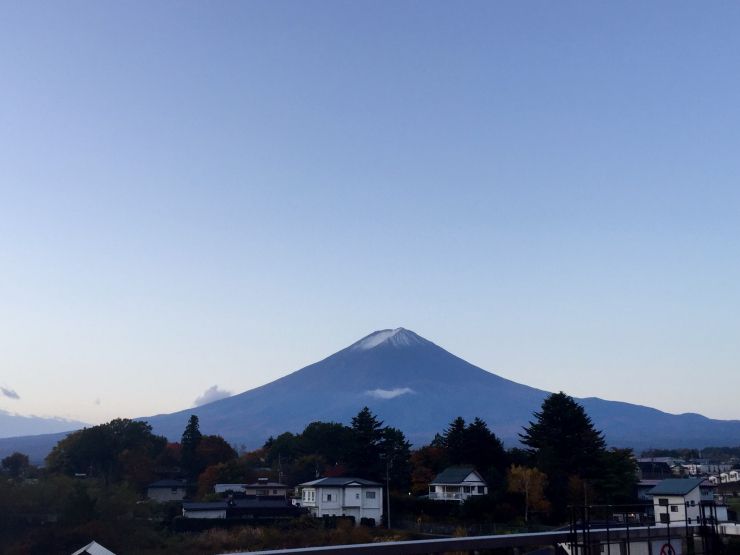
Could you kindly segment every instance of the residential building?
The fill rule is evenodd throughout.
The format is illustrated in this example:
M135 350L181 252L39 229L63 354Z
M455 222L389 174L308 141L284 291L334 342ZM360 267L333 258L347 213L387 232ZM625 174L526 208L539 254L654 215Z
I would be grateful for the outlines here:
M710 521L727 521L727 510L725 506L714 502L714 485L702 478L665 479L647 493L652 496L656 525L685 524L695 524Z
M487 495L488 491L487 483L481 475L471 466L454 466L447 468L434 479L429 485L429 499L440 501L454 501L462 503L471 496Z
M250 497L271 497L287 499L290 488L285 484L270 481L266 478L259 478L257 482L248 484L240 483L225 483L215 484L214 489L214 493L226 494L230 493Z
M352 516L358 524L363 519L371 519L378 524L382 521L383 513L383 486L379 483L359 478L349 477L329 477L303 483L298 486L300 493L299 506L307 508L314 517L333 516Z
M194 519L233 519L255 521L266 520L273 521L279 519L288 519L301 515L301 510L293 506L286 499L244 498L235 498L222 501L208 502L185 502L182 506L182 513L185 518Z
M160 502L177 501L183 500L186 496L186 489L187 483L183 480L176 480L169 479L165 480L161 480L151 483L147 487L147 497L152 500Z

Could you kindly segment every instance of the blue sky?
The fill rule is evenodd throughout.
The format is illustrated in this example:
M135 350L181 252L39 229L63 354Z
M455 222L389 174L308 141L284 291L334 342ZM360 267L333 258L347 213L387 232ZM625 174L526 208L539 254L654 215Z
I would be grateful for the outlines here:
M263 384L341 349L376 329L404 326L487 370L544 389L646 404L672 412L693 411L720 418L739 418L740 356L737 316L740 311L740 188L740 5L733 3L645 2L67 2L5 2L0 10L0 385L18 396L0 395L0 410L100 421L183 409L213 385L235 393Z

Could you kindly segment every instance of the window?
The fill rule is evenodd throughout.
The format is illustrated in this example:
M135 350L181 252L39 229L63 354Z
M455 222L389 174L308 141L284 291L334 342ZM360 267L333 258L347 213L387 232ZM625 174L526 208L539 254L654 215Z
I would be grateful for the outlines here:
M470 493L471 487L469 486L463 486L463 492L466 493Z
M177 489L178 488L175 487L171 488L171 493L177 493Z
M661 506L668 506L668 499L666 498L659 498L658 503Z
M672 505L670 509L671 509L671 512L678 512L678 506L674 505Z
M375 499L376 497L376 492L374 491L367 491L366 494L366 498L369 499Z
M478 491L478 494L484 494L485 492L485 487L483 486L479 486L477 487Z
M360 494L358 493L356 493L356 499L359 499L360 498Z
M332 499L332 494L326 494L326 499L324 500L328 501L331 501Z

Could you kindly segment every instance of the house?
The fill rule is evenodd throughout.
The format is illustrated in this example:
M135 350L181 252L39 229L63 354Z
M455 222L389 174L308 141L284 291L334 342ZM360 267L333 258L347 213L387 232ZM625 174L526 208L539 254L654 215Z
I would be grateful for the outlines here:
M638 482L636 486L636 495L639 501L651 502L652 498L650 495L650 491L657 485L662 481L660 480L647 480L643 479Z
M214 485L214 492L218 494L244 494L246 490L246 484L240 483L218 483Z
M168 479L161 480L151 483L147 486L147 497L152 500L159 502L180 501L184 499L186 495L186 489L187 485L184 480L175 480Z
M279 497L283 499L287 499L289 487L287 485L277 482L272 482L265 478L259 478L257 482L249 484L245 484L245 493L247 496L266 497Z
M274 482L270 481L266 478L259 478L257 482L248 484L238 483L231 483L215 484L214 489L215 493L227 493L242 494L247 497L278 497L282 499L287 499L289 486L278 482Z
M652 496L656 525L673 525L694 524L727 520L727 507L714 503L714 485L702 478L684 478L663 480L647 493Z
M114 553L96 542L93 541L88 544L80 549L70 555L115 555Z
M247 520L252 521L286 519L301 515L301 510L292 505L284 499L254 499L235 498L222 501L208 502L184 502L182 506L182 516L189 519L214 519Z
M650 458L639 458L636 460L638 469L638 478L644 480L656 479L661 480L671 478L680 474L680 465L673 459L669 457L652 457Z
M474 496L485 495L488 493L488 487L486 482L483 478L473 467L467 466L453 466L446 469L436 477L429 485L429 499L441 501L452 501L463 502L470 497Z
M379 483L359 478L347 477L329 477L299 484L300 498L298 502L301 507L307 508L314 517L333 516L352 516L358 524L362 519L371 519L376 523L380 523L383 515L383 486Z

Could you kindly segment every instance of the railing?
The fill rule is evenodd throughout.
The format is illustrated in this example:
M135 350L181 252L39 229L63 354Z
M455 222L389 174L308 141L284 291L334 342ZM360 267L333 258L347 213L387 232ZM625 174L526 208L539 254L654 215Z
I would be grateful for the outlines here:
M430 492L429 495L429 499L438 500L455 500L457 501L466 499L470 494L466 494L449 492Z
M553 547L564 544L577 545L583 543L586 539L567 530L549 532L465 537L347 545L329 546L249 552L249 555L346 555L350 553L357 553L361 555L409 555L507 548L530 547ZM630 542L669 539L677 539L696 533L698 527L690 526L686 528L677 526L668 531L664 528L646 527L634 527L627 529L592 529L587 531L587 543L606 541L612 543L624 541ZM230 555L247 555L243 552Z

